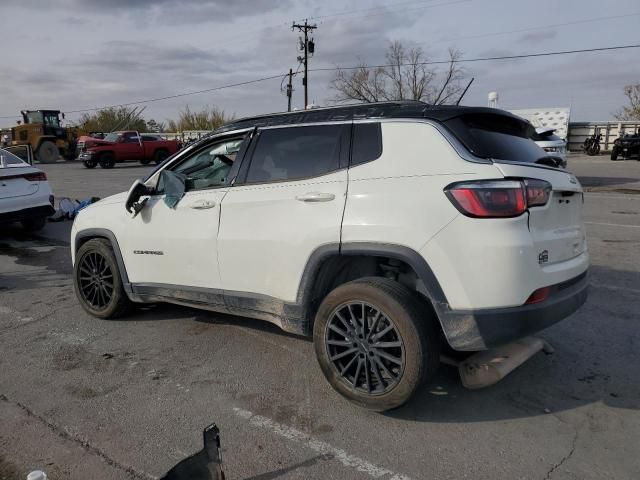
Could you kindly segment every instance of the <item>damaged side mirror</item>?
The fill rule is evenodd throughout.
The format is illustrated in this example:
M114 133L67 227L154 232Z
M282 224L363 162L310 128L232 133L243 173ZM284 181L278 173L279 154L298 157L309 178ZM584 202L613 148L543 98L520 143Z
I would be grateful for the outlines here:
M140 197L151 195L153 192L153 188L146 185L140 180L136 180L129 190L125 204L125 209L135 217L141 211L149 198L144 198L141 202Z

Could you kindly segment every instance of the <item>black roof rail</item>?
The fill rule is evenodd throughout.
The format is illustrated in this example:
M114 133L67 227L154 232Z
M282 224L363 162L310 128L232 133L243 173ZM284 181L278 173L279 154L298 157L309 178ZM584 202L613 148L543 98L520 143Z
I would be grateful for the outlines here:
M383 118L425 118L440 121L445 121L466 114L498 114L517 118L508 112L494 108L482 107L473 107L450 105L431 105L424 102L423 101L394 101L371 103L362 103L310 109L291 112L275 113L243 118L229 122L209 135L212 135L245 128L328 122Z

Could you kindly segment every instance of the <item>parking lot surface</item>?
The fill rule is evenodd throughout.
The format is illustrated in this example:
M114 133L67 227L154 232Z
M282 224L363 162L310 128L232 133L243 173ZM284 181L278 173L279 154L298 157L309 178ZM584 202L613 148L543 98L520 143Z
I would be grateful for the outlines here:
M14 470L21 476L32 469L43 468L51 478L96 479L157 478L177 462L201 448L203 427L214 422L220 426L225 467L229 479L516 479L631 479L640 477L640 367L640 161L610 162L607 157L571 156L569 166L585 186L585 219L592 264L590 298L578 313L540 334L556 349L552 356L540 353L496 386L476 391L464 390L454 368L442 366L433 384L424 387L408 405L384 415L366 411L343 400L322 377L309 340L285 334L271 324L168 305L149 306L121 321L103 321L86 315L73 294L68 239L70 222L50 224L37 237L26 237L17 226L0 231L0 472ZM135 178L143 177L152 168L126 164L111 170L87 170L75 162L43 165L57 197L101 197L127 189Z

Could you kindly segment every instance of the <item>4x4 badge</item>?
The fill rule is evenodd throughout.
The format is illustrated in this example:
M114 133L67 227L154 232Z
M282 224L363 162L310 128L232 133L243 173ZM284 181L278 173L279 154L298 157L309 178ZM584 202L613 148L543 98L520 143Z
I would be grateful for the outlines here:
M539 264L547 263L548 261L548 250L544 250L539 254L538 258Z

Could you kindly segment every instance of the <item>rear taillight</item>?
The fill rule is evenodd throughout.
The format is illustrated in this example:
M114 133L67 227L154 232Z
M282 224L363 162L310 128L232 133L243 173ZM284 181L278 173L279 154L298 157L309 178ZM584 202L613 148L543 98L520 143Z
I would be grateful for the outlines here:
M548 202L551 190L551 185L547 182L543 180L531 179L525 179L524 183L527 195L527 203L528 207L543 206Z
M516 217L522 214L530 207L541 206L547 203L551 190L551 186L547 181L530 179L518 180L506 180L489 180L464 182L451 185L445 189L445 193L456 208L464 215L477 218L501 218Z
M33 172L35 173L30 173L22 175L22 177L26 179L28 181L33 182L46 181L47 177L45 173L43 172Z

